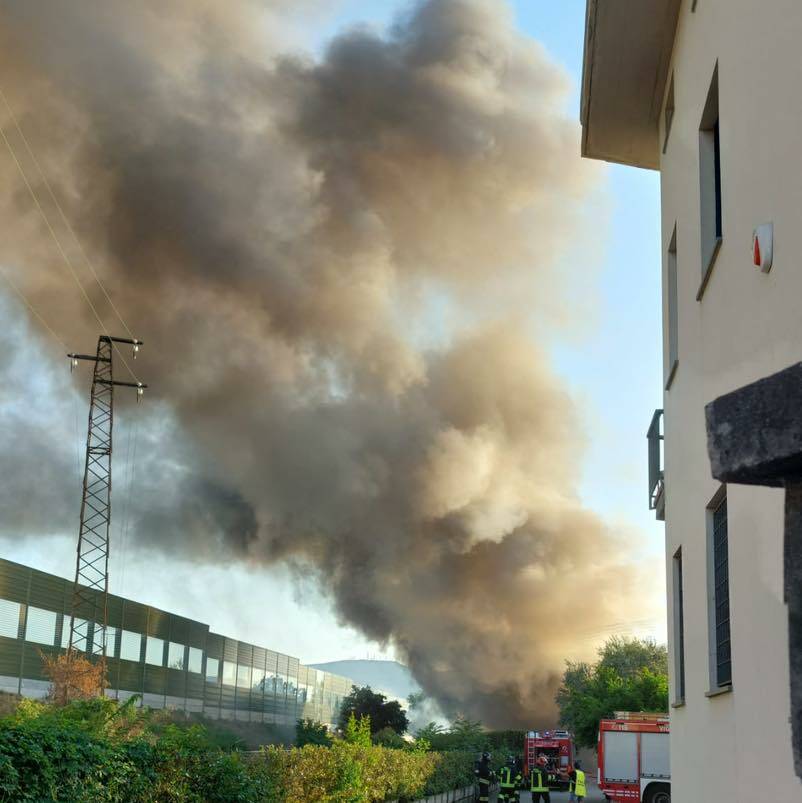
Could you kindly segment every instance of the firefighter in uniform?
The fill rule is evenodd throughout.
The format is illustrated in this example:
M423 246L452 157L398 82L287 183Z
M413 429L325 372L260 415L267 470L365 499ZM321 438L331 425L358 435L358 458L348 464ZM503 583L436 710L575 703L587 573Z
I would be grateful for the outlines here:
M546 760L544 756L540 756L537 762L532 768L530 772L530 781L529 786L532 798L532 803L538 803L542 800L545 803L551 803L548 782L548 774L546 764Z
M519 771L517 770L515 756L509 756L506 765L502 767L499 773L499 782L500 780L498 799L499 803L517 803L522 779Z
M489 799L490 787L495 775L490 766L490 754L487 752L483 752L480 760L475 771L477 778L479 789L478 801L481 803L488 803Z
M569 774L569 785L570 801L580 803L583 801L586 795L586 781L585 774L581 768L581 763L577 761L574 768Z

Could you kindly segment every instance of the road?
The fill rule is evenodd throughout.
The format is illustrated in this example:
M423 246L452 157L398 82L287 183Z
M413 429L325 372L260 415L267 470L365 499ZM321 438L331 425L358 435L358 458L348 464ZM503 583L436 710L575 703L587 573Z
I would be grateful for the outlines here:
M590 784L588 790L588 796L584 798L584 803L605 803L603 795L598 790L595 784ZM551 792L551 803L568 803L569 797L567 792L563 793ZM521 795L521 803L531 803L531 794L524 791Z

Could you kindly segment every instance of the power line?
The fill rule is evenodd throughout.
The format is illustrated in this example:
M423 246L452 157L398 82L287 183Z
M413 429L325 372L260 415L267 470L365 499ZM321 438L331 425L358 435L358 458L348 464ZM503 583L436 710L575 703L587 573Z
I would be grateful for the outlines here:
M3 127L0 125L0 133L24 182L29 193L45 223L48 230L67 268L93 313L103 333L110 337L109 333L83 285L80 280L75 269L55 231L36 193L33 188L21 163ZM117 353L126 368L134 379L139 382L138 377L125 359L116 344L112 340L112 347ZM5 96L0 88L0 93L5 101Z
M12 121L30 156L64 224L70 233L83 258L84 262L96 281L113 311L123 326L130 338L134 338L133 334L112 300L101 280L80 240L65 214L39 162L10 105L4 92L0 86L0 96Z

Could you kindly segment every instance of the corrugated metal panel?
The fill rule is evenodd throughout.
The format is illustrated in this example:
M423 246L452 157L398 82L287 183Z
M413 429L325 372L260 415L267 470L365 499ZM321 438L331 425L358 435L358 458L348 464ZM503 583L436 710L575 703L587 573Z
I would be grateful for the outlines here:
M169 640L184 644L188 643L191 630L191 621L182 617L170 615L169 630Z
M604 780L612 782L638 783L637 733L607 731L603 733L604 745Z
M170 622L171 618L169 614L158 609L153 608L149 608L148 613L147 634L167 640L170 634Z
M144 691L156 694L165 694L167 687L167 676L168 670L165 668L146 665L144 675Z
M227 638L225 639L223 655L225 660L235 663L237 662L238 654L238 641Z
M30 575L30 581L29 604L37 607L61 612L63 604L65 585L69 585L65 580L33 570Z
M641 774L646 777L655 778L670 778L670 751L669 746L670 738L668 733L642 733L641 738Z
M148 617L148 607L138 603L126 600L124 605L123 614L123 625L124 629L135 632L144 633L147 631Z
M166 689L168 695L186 697L186 674L185 670L167 669Z
M167 692L175 700L183 699L185 692L208 702L213 711L221 704L230 712L236 702L241 709L239 718L260 719L262 714L252 714L253 709L266 711L266 720L291 721L300 712L307 687L314 682L314 673L299 664L297 659L210 632L207 625L110 594L108 604L110 630L108 635L109 685L130 692L139 692L147 686L148 698L161 705ZM64 646L68 642L72 593L72 581L0 559L0 676L18 679L22 665L31 680L38 680L41 673L40 648L48 649L47 631L52 627L55 641ZM163 667L147 666L147 673L138 652L142 633L192 647L192 671L169 671ZM211 658L225 659L233 665L256 666L248 688L232 686L227 689L205 680L205 675L197 672L202 649ZM32 612L29 634L39 641L26 644L18 640L20 621L30 592ZM341 687L340 696L348 691L351 682L341 678L328 683L323 675L326 689ZM301 703L296 707L295 693L301 686ZM129 634L116 633L121 625ZM155 652L159 653L158 642L152 642ZM123 660L113 660L121 651ZM262 666L268 676L263 679Z
M0 675L7 676L13 675L19 677L23 641L0 637Z
M133 692L143 692L143 679L144 665L125 661L120 661L118 669L118 678L119 688Z
M186 677L186 696L189 698L202 698L204 695L204 688L205 684L202 676L189 673Z
M219 659L223 658L225 639L223 636L209 632L206 641L206 654Z
M28 587L31 570L26 567L3 560L0 564L0 598L23 603L27 601L28 593Z
M238 642L237 657L237 663L249 666L252 666L253 654L253 646L247 643L242 642Z
M125 600L122 598L115 595L109 595L108 599L107 616L109 625L119 628L123 626L123 612L125 604Z

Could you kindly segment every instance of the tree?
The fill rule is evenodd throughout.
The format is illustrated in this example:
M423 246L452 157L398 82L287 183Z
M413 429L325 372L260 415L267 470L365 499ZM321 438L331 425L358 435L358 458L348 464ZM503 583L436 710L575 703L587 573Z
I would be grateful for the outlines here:
M344 737L346 742L362 747L371 747L371 732L370 717L364 715L359 717L358 722L355 715L352 711L344 730Z
M406 748L407 744L403 738L390 727L387 727L375 733L372 740L374 744L389 748L400 749Z
M578 746L595 747L599 721L612 716L615 711L666 712L668 707L667 648L652 641L613 637L599 651L599 661L594 664L568 662L556 700L560 713L560 724L574 733Z
M296 747L302 747L309 744L328 747L332 744L332 740L325 725L311 719L299 719L296 723Z
M415 739L423 739L427 741L431 744L434 739L441 734L444 733L444 728L436 723L432 721L425 726L415 732Z
M373 691L369 686L361 687L352 686L350 694L343 699L338 723L341 731L345 732L351 715L360 718L364 716L369 718L371 731L374 734L388 727L400 735L407 731L409 723L405 712L397 701L388 701L385 695Z

